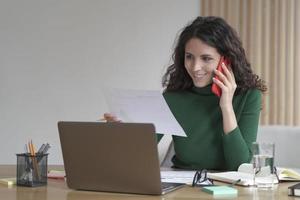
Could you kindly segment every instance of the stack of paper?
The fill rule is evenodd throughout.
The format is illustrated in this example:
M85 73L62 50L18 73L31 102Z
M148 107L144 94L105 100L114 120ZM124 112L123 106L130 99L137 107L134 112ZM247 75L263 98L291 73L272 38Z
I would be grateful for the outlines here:
M164 182L177 183L192 184L194 175L196 171L161 171L161 181Z

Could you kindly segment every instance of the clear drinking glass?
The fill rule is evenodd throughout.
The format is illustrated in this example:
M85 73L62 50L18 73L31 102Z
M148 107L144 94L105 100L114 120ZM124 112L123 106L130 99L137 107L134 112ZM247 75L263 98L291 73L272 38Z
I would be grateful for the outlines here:
M261 142L263 143L254 142L252 145L253 158L252 159L253 166L254 172L254 185L259 188L273 188L274 186L275 181L277 180L275 172L274 164L275 148L275 144L271 142Z

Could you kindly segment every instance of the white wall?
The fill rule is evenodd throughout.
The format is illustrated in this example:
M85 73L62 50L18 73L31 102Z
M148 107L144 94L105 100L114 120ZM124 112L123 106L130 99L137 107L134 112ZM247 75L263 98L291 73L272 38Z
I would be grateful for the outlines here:
M161 89L161 77L169 62L175 37L179 30L200 13L200 0L55 0L0 0L0 7L0 164L14 164L16 160L15 153L22 152L26 142L30 139L38 146L44 142L49 142L52 146L49 157L49 164L62 164L60 145L57 130L57 120L96 120L107 109L101 89L106 85L117 87L140 89Z

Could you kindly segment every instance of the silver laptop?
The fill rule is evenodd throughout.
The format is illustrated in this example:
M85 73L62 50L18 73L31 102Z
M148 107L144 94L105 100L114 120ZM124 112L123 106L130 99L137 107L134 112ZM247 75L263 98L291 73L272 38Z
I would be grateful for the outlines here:
M161 181L155 129L154 124L130 123L114 123L92 122L69 122L63 121L58 123L58 127L63 157L67 180L68 187L73 189L99 191L159 195L179 188L183 184L173 183L162 183Z

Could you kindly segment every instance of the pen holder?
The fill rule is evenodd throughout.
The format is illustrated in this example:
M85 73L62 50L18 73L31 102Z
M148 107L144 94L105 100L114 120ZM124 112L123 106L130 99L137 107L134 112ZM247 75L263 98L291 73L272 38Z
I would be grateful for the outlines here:
M34 187L39 186L43 186L47 184L47 164L48 154L37 154L34 156L24 153L22 154L17 154L17 185L22 186Z

